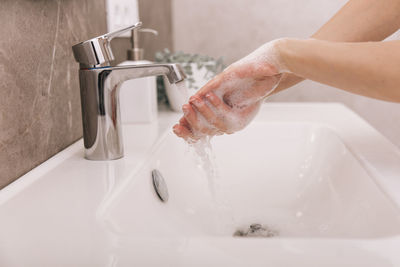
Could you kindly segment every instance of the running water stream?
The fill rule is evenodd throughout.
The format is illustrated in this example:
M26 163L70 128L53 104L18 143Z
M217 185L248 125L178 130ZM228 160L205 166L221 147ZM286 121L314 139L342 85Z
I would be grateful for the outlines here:
M203 136L196 142L190 142L189 145L195 153L196 162L197 166L206 176L210 193L214 201L217 202L217 181L219 176L216 164L215 156L213 152L211 142L212 136ZM189 98L189 93L184 80L175 84L171 84L174 90L177 90L181 95L185 102L188 102Z
M221 190L222 185L221 182L221 178L219 173L216 159L211 142L212 137L208 136L205 136L196 142L189 145L194 155L198 169L202 172L207 183L209 192L213 205L211 211L213 215L212 217L214 221L213 224L215 233L223 235L230 234L233 223L232 213L223 196Z
M219 177L216 161L215 155L213 151L211 141L212 137L208 136L204 136L198 141L189 145L194 150L196 159L197 166L205 175L207 179L210 194L215 202L217 202L217 188Z
M213 137L204 135L196 142L189 142L189 149L195 160L198 168L203 175L208 186L209 193L213 203L213 208L216 230L219 234L220 232L226 230L226 226L221 222L225 222L229 221L229 209L221 195L220 188L220 175L219 173L215 155L213 150L211 141ZM182 99L185 99L187 103L189 99L189 94L185 82L180 82L173 85L174 89L178 91L181 95Z

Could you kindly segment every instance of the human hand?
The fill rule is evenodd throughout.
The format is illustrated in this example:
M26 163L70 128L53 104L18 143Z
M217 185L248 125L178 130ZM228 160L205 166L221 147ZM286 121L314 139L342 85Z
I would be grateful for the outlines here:
M173 128L175 134L183 138L188 141L194 142L202 137L206 135L217 135L225 133L230 134L244 128L254 117L257 113L263 99L272 92L280 80L281 74L285 69L279 58L275 51L275 41L267 44L261 47L251 54L235 63L230 66L220 74L210 81L194 95L190 99L188 104L183 105L184 116L180 120Z

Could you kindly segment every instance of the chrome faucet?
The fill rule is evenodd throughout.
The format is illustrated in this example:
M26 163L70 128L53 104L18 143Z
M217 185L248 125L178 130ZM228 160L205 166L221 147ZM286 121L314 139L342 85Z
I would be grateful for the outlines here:
M176 64L157 64L135 65L116 67L111 67L110 63L114 58L111 48L110 42L113 38L126 31L132 30L141 26L141 22L129 27L88 40L75 45L72 48L76 61L80 63L80 68L79 73L82 111L83 132L85 152L85 158L92 160L111 160L123 157L123 147L119 101L119 90L122 83L128 80L148 76L166 75L170 83L175 83L182 82L186 77L180 65Z

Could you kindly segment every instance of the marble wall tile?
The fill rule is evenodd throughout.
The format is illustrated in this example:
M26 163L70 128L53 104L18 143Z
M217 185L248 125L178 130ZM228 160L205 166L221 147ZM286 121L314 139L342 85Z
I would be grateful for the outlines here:
M173 38L175 50L182 50L188 52L204 54L219 57L223 56L227 63L231 63L249 53L264 43L276 38L287 37L307 38L319 28L345 4L347 0L332 1L328 0L310 0L306 1L290 0L232 0L228 1L222 0L173 0L172 10L173 14ZM344 104L360 115L400 148L400 104L381 101L352 94L310 81L306 81L288 90L282 92L269 98L268 101L279 102L339 102ZM400 39L399 32L391 38Z
M1 0L0 13L0 88L0 189L13 181L23 174L77 140L82 136L81 115L78 76L78 65L74 60L71 50L71 46L79 42L101 34L106 31L105 2L100 0Z

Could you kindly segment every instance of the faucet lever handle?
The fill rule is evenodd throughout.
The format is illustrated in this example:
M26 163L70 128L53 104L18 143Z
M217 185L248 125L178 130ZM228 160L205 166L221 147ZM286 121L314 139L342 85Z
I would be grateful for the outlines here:
M90 68L102 66L109 66L111 61L115 59L111 49L110 41L114 38L120 35L125 32L141 27L142 23L138 21L137 23L128 27L117 30L91 39L77 44L72 47L73 53L76 61L80 63L81 67L86 68Z
M140 21L135 24L121 29L115 30L117 31L110 32L96 38L104 38L109 40L107 41L110 41L117 36L118 36L124 33L125 32L130 31L134 29L139 28L142 26L142 21L141 23Z

